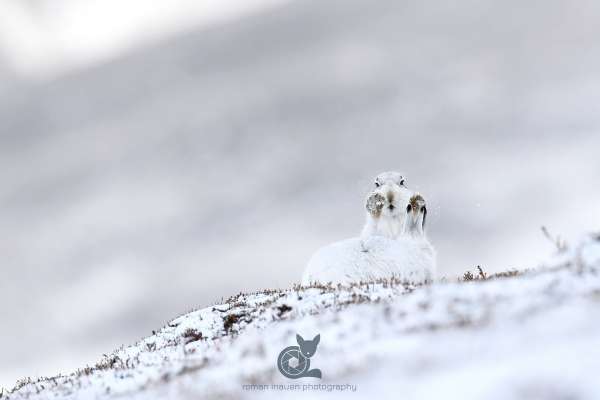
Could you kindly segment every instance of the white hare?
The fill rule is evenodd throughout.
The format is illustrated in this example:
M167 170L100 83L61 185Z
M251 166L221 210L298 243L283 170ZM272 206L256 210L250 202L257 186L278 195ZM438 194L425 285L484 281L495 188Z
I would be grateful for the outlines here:
M432 281L435 275L436 263L436 252L425 236L425 226L427 211L425 201L421 195L416 194L409 196L405 202L403 197L408 191L402 182L380 184L368 197L366 202L367 214L367 221L360 237L343 240L321 248L312 256L303 275L302 284L307 285L311 283L349 283L383 278L388 279L393 277L403 281L415 283L424 283ZM388 197L387 186L393 187L395 195ZM383 195L380 189L385 188Z

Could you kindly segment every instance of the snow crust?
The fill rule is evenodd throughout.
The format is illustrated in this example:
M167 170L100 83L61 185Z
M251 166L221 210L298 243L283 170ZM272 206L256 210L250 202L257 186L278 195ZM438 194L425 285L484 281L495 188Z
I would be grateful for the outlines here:
M14 392L3 396L16 399L97 399L123 397L136 399L257 398L308 398L348 398L377 397L395 399L598 399L600 357L600 236L587 236L576 245L550 258L538 269L510 277L462 282L443 282L422 286L403 284L397 280L366 283L349 286L313 286L235 295L224 303L185 314L175 319L155 334L104 357L97 366L54 378L22 381ZM310 337L320 333L321 340L310 367L322 369L323 379L305 378L295 381L284 378L276 368L277 355L285 347L295 344L295 333Z

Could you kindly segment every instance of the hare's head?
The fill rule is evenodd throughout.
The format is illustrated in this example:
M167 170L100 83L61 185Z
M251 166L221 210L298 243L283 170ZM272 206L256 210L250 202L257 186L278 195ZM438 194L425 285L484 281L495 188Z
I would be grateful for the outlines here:
M304 357L309 358L313 356L316 352L317 346L320 340L320 335L315 336L312 340L304 340L301 336L297 334L296 337L301 352Z
M401 217L411 192L405 186L405 179L399 172L383 172L376 176L373 185L373 187L366 200L366 209L373 217L378 218L383 215L384 216Z

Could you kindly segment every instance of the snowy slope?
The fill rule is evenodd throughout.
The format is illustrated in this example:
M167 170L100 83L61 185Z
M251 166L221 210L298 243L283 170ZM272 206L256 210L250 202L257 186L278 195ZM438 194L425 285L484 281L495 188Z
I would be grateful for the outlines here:
M597 375L600 363L600 236L588 236L575 246L558 253L536 271L417 287L397 282L366 283L350 287L303 287L232 296L227 302L188 313L175 319L155 334L106 356L94 368L86 368L69 375L46 379L22 381L9 398L110 398L123 396L142 399L165 398L255 398L306 397L306 391L311 391L313 397L376 395L383 398L397 398L400 392L403 399L448 398L472 399L595 398L600 390ZM305 378L293 382L281 376L276 366L277 355L284 347L295 344L295 333L308 337L321 333L321 342L310 366L322 369L324 379Z

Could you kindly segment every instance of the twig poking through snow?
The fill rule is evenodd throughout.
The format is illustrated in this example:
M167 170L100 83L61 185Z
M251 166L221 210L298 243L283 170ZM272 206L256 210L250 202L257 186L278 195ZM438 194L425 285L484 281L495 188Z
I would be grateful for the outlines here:
M542 226L541 229L545 237L556 247L558 252L561 253L567 250L568 246L565 240L561 239L561 237L557 235L556 237L553 237L545 226Z

